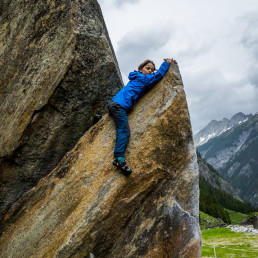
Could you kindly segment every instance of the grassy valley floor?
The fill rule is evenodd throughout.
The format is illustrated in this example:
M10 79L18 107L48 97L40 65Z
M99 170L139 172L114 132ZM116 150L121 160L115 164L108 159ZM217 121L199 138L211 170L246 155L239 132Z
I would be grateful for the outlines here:
M230 228L216 228L212 229L202 230L202 257L249 257L251 258L258 257L258 236L250 233L240 233L232 232Z
M200 211L200 226L202 230L202 257L218 257L222 258L237 257L258 258L258 235L256 230L256 235L252 233L245 233L233 232L230 228L225 225L221 228L221 223L219 220ZM245 227L240 225L241 221L248 216L248 215L233 211L227 210L230 216L232 227ZM250 226L245 226L248 227L252 227Z

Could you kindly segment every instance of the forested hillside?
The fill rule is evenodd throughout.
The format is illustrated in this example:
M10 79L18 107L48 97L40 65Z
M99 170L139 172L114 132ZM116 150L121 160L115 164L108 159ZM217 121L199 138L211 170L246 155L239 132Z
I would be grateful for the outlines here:
M197 150L197 155L199 170L200 176L206 181L210 184L217 189L224 191L230 194L236 199L241 201L241 199L233 189L229 183L221 177L217 170L210 164L204 159L203 159L198 151Z
M229 215L226 209L248 214L257 210L248 203L242 201L237 196L232 189L221 177L214 167L201 158L200 154L197 153L198 158L198 162L200 173L200 178L199 182L200 190L200 210L216 218L220 218L226 223L231 223Z

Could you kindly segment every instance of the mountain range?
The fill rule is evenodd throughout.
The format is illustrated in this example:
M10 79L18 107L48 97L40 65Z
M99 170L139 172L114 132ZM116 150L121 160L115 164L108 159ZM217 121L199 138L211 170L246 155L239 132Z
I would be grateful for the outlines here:
M245 113L239 112L229 119L225 118L224 119L219 121L215 120L213 120L204 128L196 134L195 133L194 138L195 146L199 146L204 144L210 140L211 139L232 128L233 127L238 125L246 121L251 117L254 116L251 114L247 115L243 114Z
M230 119L224 119L220 121L213 120L202 130L194 136L196 146L202 157L218 171L222 177L230 183L234 190L240 197L243 200L251 203L254 207L258 207L258 128L258 112L254 115L245 115L242 113L238 113Z

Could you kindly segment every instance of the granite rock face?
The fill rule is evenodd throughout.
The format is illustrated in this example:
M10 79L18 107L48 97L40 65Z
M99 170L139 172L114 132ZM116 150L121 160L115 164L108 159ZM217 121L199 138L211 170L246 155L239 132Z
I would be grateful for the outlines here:
M78 1L57 0L41 1L18 1L1 1L0 6L0 113L1 120L0 127L0 221L11 206L27 191L36 185L40 179L50 173L66 153L73 148L82 135L94 124L94 115L98 113L103 114L106 110L107 103L111 98L122 86L122 80L105 25L100 8L96 0Z
M113 120L107 114L84 135L73 149L69 151L55 169L24 196L6 215L4 221L5 228L0 238L0 257L134 257L200 257L201 239L198 221L199 199L198 171L196 153L194 148L190 120L183 85L177 65L173 63L164 78L140 100L128 117L131 131L131 136L126 154L126 160L133 170L132 174L128 177L121 174L120 170L112 165L113 153L115 142L115 128Z

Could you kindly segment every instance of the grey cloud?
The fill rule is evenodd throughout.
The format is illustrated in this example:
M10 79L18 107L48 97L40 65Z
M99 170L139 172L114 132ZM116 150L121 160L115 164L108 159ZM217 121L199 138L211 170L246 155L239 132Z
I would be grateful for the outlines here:
M258 64L254 64L253 66L249 68L248 76L249 76L250 83L256 87L258 90L258 72L257 74L258 68Z
M140 2L140 0L98 0L99 4L102 6L114 6L118 8L120 8L127 4L135 4Z
M128 3L130 4L134 4L139 2L141 0L115 0L115 3L114 4L119 8Z
M257 34L258 16L258 12L254 12L252 13L248 13L244 15L242 15L239 19L242 23L246 24L246 28L244 32L243 37L242 43L246 45L247 46L253 46L254 44L257 40Z
M253 55L256 59L258 62L258 19L249 24L249 25L245 31L243 36L242 39L242 43Z
M153 59L153 56L157 56L157 52L161 50L162 47L166 44L170 37L169 33L165 33L166 28L161 29L163 28L155 29L154 28L150 30L136 31L127 33L118 43L117 55L119 63L122 73L127 74L134 69L136 69L140 63L146 59Z
M252 13L244 16L242 17L241 18L244 23L246 23L246 28L243 34L241 42L245 48L246 48L250 55L250 60L254 60L253 64L249 67L248 75L250 83L256 87L257 89L258 87L258 76L257 72L258 66L258 19L258 13L256 12L257 13Z
M183 77L184 79L184 84L190 112L193 129L193 132L196 133L203 128L213 119L220 120L224 118L224 117L229 118L240 111L244 113L257 112L258 108L257 89L248 85L245 81L240 80L236 82L230 82L224 78L224 76L218 71L210 69L201 72Z
M187 46L182 50L178 51L177 56L181 58L179 59L186 60L187 60L199 57L199 56L203 56L212 51L213 45L214 47L213 43L208 40L207 41L203 41L197 42L189 40L189 45Z

